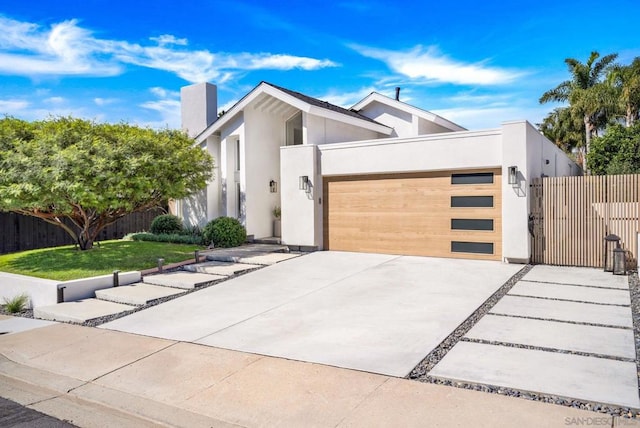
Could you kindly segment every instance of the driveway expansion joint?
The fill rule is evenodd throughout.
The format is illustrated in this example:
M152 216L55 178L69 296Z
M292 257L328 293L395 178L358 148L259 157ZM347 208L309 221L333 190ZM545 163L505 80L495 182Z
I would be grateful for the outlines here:
M589 288L601 289L608 290L624 290L624 289L613 287L599 286L593 285L573 284L571 283L559 282L541 281L535 280L523 279L523 282L534 283L554 285L558 285L574 287Z

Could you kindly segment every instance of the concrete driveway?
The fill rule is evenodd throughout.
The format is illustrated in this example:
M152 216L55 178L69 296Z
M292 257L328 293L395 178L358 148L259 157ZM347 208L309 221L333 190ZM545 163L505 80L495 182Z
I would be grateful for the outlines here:
M313 253L259 270L103 325L102 328L265 355L324 364L395 376L404 376L505 282L523 266L494 262L325 251Z

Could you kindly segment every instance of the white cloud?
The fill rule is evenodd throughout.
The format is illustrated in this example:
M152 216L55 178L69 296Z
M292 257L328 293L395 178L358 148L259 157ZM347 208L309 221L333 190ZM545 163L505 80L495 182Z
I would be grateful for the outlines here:
M4 100L0 99L0 115L16 115L20 113L29 107L30 103L26 100L18 99L10 99Z
M161 120L153 122L146 122L140 124L154 128L163 128L167 127L175 129L181 129L181 114L179 93L175 91L171 91L158 87L154 87L149 90L157 99L144 102L145 103L140 104L140 107L158 112L160 114Z
M150 37L150 40L156 41L160 46L167 45L181 45L185 46L188 44L188 40L185 38L176 38L174 35L164 34L157 37Z
M94 103L98 106L104 106L109 105L115 103L119 101L117 98L105 98L97 97L93 99Z
M0 74L35 76L63 76L68 75L91 76L110 76L123 74L125 65L133 65L171 72L190 82L215 81L222 82L229 79L240 71L263 69L288 70L293 69L314 70L338 65L329 60L283 54L259 53L214 53L207 50L190 50L186 48L188 41L168 34L150 38L152 44L144 45L118 40L100 39L93 36L92 32L79 26L77 20L69 20L54 24L49 28L0 16Z
M356 91L348 92L332 90L325 94L317 97L316 98L329 102L329 103L347 108L350 107L360 101L371 93L377 91L371 87L367 87Z
M265 53L259 54L245 54L244 58L241 57L239 62L243 68L250 69L269 69L286 70L293 69L314 70L322 68L339 66L338 64L326 59L322 60L306 57L302 57L280 54L274 55Z
M527 73L516 70L489 66L487 61L468 63L452 59L440 52L435 46L425 47L419 45L407 51L397 51L367 47L358 45L350 46L364 56L380 60L386 63L389 68L395 72L417 81L440 83L448 83L460 85L497 85L510 83Z
M67 101L66 100L66 99L62 97L56 96L54 97L50 97L43 100L43 102L50 104L61 104Z

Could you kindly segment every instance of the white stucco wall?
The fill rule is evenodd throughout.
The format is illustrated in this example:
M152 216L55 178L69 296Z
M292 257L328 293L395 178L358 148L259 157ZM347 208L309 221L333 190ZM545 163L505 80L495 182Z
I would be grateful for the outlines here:
M503 259L510 262L527 262L530 256L530 241L528 229L528 219L530 198L529 187L532 178L547 175L568 175L578 173L578 168L563 152L545 138L527 121L504 123L501 129L457 132L421 137L366 141L317 146L317 154L305 146L281 148L281 165L283 181L283 241L290 245L311 245L322 246L322 232L321 177L325 176L490 168L502 167L502 211ZM315 176L316 192L311 199L298 189L297 177L301 175ZM508 184L508 166L517 166L519 173L517 186Z
M412 115L408 112L402 111L385 104L375 101L370 104L359 111L359 113L389 127L395 129L391 137L407 137L416 136L418 131L417 126L414 127Z
M206 214L207 212L207 222L222 215L221 198L221 165L221 145L220 138L214 135L210 137L206 140L206 145L208 153L214 158L214 166L213 175L207 187L206 195L207 201Z
M529 123L525 121L504 122L502 126L503 180L503 257L510 262L528 262L531 252L531 239L528 229L528 216L530 212L531 201L530 188L531 180L543 176L556 176L577 175L580 171L576 164L561 150L546 138ZM509 166L516 166L518 170L518 181L517 185L508 184L508 170Z
M451 130L435 123L424 119L420 117L418 131L420 135L431 134L450 132L452 132Z
M303 124L304 122L306 135L305 144L321 145L347 141L354 141L374 139L384 137L376 132L326 118L321 117L311 114L304 113Z
M428 136L405 139L393 139L319 146L322 165L320 170L324 176L336 175L365 174L391 172L402 172L497 167L501 166L501 135L500 130L449 133L436 136Z
M217 87L209 83L200 83L189 86L182 87L180 92L181 98L181 116L182 128L190 137L194 137L200 133L217 119Z
M282 185L282 243L290 245L320 247L321 243L322 211L319 203L322 193L320 184L321 180L317 170L317 146L313 145L286 146L280 149ZM299 189L299 176L308 176L312 184L311 193Z
M280 146L284 144L285 134L285 123L283 117L266 113L249 108L245 112L245 118L247 122L245 133L246 143L245 159L246 201L246 223L247 233L257 238L271 237L273 233L273 219L272 212L274 207L280 204L280 188L276 194L270 192L269 183L272 179L277 182L278 188L280 187Z

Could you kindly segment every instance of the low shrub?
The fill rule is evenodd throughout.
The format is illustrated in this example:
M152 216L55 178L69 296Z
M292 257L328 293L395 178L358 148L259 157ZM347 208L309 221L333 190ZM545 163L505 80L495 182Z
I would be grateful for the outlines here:
M21 312L26 308L29 298L26 294L21 294L10 299L4 298L4 302L5 310L9 313L17 313Z
M180 234L185 235L202 236L202 231L200 227L196 225L197 226L185 226L181 232L180 233Z
M244 243L246 239L246 229L237 219L229 217L220 217L213 220L206 225L203 232L204 243L207 245L212 244L216 247L221 247L226 248L238 246Z
M134 234L129 234L126 238L136 241L145 241L162 242L184 244L204 245L202 236L198 235L167 234L141 233Z
M169 214L160 215L155 217L151 224L150 228L150 232L157 235L164 234L179 234L183 231L183 227L182 220L178 217L174 215Z

